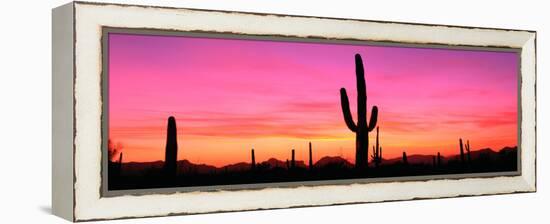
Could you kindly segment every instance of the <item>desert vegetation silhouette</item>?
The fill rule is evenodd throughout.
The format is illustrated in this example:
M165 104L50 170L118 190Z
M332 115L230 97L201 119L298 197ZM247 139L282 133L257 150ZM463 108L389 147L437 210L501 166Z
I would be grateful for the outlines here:
M393 177L430 175L517 171L517 146L506 147L498 151L488 148L471 150L469 139L464 143L461 137L458 141L457 154L445 157L439 153L431 155L407 155L406 149L402 151L402 157L384 159L380 138L380 128L378 120L378 106L372 106L369 120L367 112L367 91L362 56L355 54L355 70L357 89L357 122L354 121L350 108L348 96L345 88L340 89L340 100L345 126L355 134L355 159L354 164L339 156L326 155L318 160L313 162L313 144L310 140L307 144L308 154L307 166L304 160L296 160L296 147L290 150L290 157L283 161L275 158L271 158L262 162L256 161L256 152L254 148L250 149L250 162L241 162L220 167L204 164L196 164L186 160L178 160L178 144L176 118L172 116L167 119L165 154L165 161L141 162L123 162L123 149L122 144L115 144L112 140L108 141L107 157L108 161L108 190L144 189L173 187L225 185L300 181L329 180L359 178ZM375 142L372 147L372 153L369 165L369 134L376 128Z
M346 124L349 129L356 134L356 143L355 166L359 169L363 169L367 167L368 163L368 146L369 142L368 133L372 131L376 127L378 116L378 109L376 105L372 107L370 120L367 124L367 103L366 84L362 59L360 55L356 53L355 57L357 94L357 123L354 122L350 109L348 96L345 88L340 88L341 104L344 119Z

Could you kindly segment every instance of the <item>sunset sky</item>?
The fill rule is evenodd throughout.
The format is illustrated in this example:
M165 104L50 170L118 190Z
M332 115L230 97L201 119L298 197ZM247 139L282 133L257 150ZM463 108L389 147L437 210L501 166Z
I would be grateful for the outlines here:
M250 162L250 148L255 148L256 162L274 158L285 160L290 157L291 149L296 148L296 160L307 160L309 140L313 145L313 161L326 156L341 156L353 163L355 156L355 134L346 127L340 105L339 88L346 87L353 116L356 121L356 85L354 56L357 52L363 56L367 86L367 108L369 118L372 105L379 106L380 143L384 150L384 158L398 157L405 150L408 155L441 153L447 155L459 153L458 138L469 139L473 150L489 147L498 150L506 146L517 146L517 130L518 54L510 52L498 52L396 47L223 39L143 35L110 33L109 41L109 138L123 146L124 162L164 160L167 120L170 115L176 117L178 133L178 159L187 159L195 163L204 163L219 166L239 162ZM375 139L375 132L370 132L369 150Z

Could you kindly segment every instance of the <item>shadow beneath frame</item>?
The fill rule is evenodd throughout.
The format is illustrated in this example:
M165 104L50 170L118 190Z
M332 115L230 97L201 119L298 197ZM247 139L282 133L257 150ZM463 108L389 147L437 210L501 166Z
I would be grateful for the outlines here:
M50 205L42 205L38 207L40 211L46 214L52 214L52 209Z

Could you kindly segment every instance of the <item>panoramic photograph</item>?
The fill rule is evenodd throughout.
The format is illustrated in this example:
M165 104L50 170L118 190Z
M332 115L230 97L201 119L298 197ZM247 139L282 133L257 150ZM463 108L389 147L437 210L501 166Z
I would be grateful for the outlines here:
M236 37L110 32L106 35L107 63L104 79L106 144L105 153L108 190L125 190L250 184L410 177L427 176L432 177L469 174L475 175L494 174L518 171L518 105L519 55L516 51L476 48L462 49L454 48L346 42L253 39Z

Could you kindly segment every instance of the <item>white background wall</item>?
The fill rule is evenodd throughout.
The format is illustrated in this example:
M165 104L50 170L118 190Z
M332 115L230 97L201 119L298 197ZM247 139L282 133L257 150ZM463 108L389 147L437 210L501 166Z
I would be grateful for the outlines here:
M329 1L281 0L274 1L260 0L253 1L237 0L217 1L213 0L193 1L151 1L125 0L118 3L151 4L169 6L303 15L377 20L507 28L537 30L538 70L538 157L538 193L398 202L247 212L112 221L112 223L326 223L444 223L541 223L549 221L550 192L549 183L550 158L547 150L549 145L549 80L547 76L550 60L550 15L549 6L545 5L545 1L482 1L476 0L444 1L398 0L356 1L335 0ZM65 221L52 215L50 202L51 180L51 9L67 2L63 0L45 0L21 1L4 1L0 6L0 150L0 209L0 223L60 223Z

